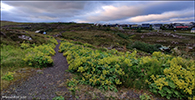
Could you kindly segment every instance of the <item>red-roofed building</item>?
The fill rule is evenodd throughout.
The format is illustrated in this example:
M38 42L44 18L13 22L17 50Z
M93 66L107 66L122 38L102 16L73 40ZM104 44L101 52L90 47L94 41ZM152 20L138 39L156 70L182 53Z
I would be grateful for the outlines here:
M177 26L174 28L188 28L188 26Z

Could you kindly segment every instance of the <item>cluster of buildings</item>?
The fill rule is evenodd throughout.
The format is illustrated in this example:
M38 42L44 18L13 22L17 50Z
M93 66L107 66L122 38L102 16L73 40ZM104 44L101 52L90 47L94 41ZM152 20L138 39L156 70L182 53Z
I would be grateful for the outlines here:
M163 29L179 29L183 30L187 29L191 29L195 27L195 22L192 22L188 23L177 23L163 24L153 24L147 23L139 25L140 24L99 24L97 23L93 25L97 26L110 27L123 27L123 28L125 27L135 29L141 29L139 28L144 29L152 29L156 30Z

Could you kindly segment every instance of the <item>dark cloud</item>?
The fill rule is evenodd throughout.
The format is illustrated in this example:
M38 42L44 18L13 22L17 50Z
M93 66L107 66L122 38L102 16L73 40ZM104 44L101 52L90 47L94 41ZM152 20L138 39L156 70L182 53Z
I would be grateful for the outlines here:
M172 18L175 18L177 14L173 16L166 17L166 13L168 12L172 12L185 13L181 11L188 9L191 14L186 14L182 16L178 16L182 18L185 17L191 17L195 14L190 12L194 12L194 6L193 1L160 1L156 2L152 1L147 1L143 2L139 1L88 1L25 1L27 2L21 1L22 2L16 1L10 1L8 2L3 2L3 6L7 5L10 6L5 9L1 10L2 18L1 20L20 21L43 22L56 21L66 21L87 22L126 22L124 21L142 22L160 20L168 20ZM139 21L131 20L134 18L144 18L144 21L143 19ZM156 18L148 18L147 16L153 14L158 16L151 16L154 17ZM167 19L162 19L165 18Z
M145 10L145 14L159 14L164 12L173 11L177 11L182 10L188 8L192 8L193 10L194 6L194 3L187 1L183 2L185 1L179 1L181 2L175 1L169 2L171 1L167 2L169 1L165 1L158 4L152 5L152 7L147 7Z

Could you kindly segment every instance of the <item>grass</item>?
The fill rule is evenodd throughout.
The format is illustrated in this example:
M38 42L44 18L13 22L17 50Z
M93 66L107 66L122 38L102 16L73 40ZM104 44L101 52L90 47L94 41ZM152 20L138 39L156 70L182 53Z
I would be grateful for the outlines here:
M48 37L47 39L48 35L38 34L30 31L22 30L11 29L7 30L3 28L1 28L1 32L5 34L3 36L1 33L1 59L0 57L1 63L1 76L3 76L8 72L15 72L22 69L25 69L25 71L30 71L27 73L15 73L14 76L14 80L9 81L3 80L1 82L1 90L6 88L12 83L17 80L28 77L28 76L32 74L31 71L32 69L36 69L35 68L29 67L23 60L24 57L27 52L23 49L22 50L21 45L24 41L27 43L32 47L33 44L37 45L36 46L49 43L51 42L49 38ZM23 35L29 36L33 39L31 40L26 40L18 38L18 36L22 36Z
M10 45L1 45L1 67L6 68L14 67L15 66L24 67L25 65L22 60L23 56L24 58L25 53L21 48L12 46ZM2 70L4 70L3 68Z
M5 75L8 72L16 72L20 70L30 71L35 68L29 67L24 63L22 59L26 53L23 49L20 48L20 44L24 41L30 44L34 44L39 45L50 42L47 36L50 35L55 35L60 33L63 35L57 39L63 38L68 40L72 40L72 43L78 44L89 47L93 49L98 49L102 51L107 51L107 47L113 46L114 48L127 46L128 51L132 50L133 48L137 48L141 53L143 52L152 53L153 51L157 51L158 47L159 46L154 44L160 44L165 46L169 46L169 44L171 48L178 46L179 50L182 50L182 52L192 56L194 56L190 54L194 53L194 49L188 52L185 52L186 44L194 44L194 35L185 31L179 31L175 32L162 30L163 31L158 32L154 30L150 31L151 30L139 30L141 31L133 30L128 30L123 31L115 30L111 30L110 28L98 27L91 26L90 24L84 24L54 23L26 23L33 26L29 29L19 28L10 28L10 31L3 28L1 30L5 35L5 36L1 34L1 41L2 39L1 48L1 76ZM136 78L131 78L129 79L123 79L127 81L122 84L126 87L133 87L138 89L142 89L147 87L143 85L144 81L140 79ZM3 80L1 81L3 89L7 87L12 83L17 80L28 76L33 73L29 72L30 73L15 73L13 81L9 81ZM170 33L175 35L178 34L183 36L185 38L176 38L169 36L164 36L163 33L164 32ZM23 35L29 36L34 40L28 41L30 40L22 40L17 37ZM153 69L158 70L159 67L157 64L151 62L148 68L153 68ZM38 34L33 32L40 29L46 31L48 35ZM5 22L0 26L9 25L17 25L22 23ZM156 34L148 35L148 33L158 33ZM178 44L171 43L174 41L178 43ZM85 43L89 43L91 45L86 45ZM128 75L133 77L137 75L132 75ZM144 56L139 54L136 56ZM134 70L137 70L137 65ZM157 69L152 67L158 67ZM185 34L190 34L189 36ZM123 87L118 87L121 88Z
M106 47L113 45L119 45L117 44L122 45L127 44L129 41L120 37L116 34L112 34L114 33L110 31L106 32L99 30L95 30L93 31L77 31L71 32L73 31L67 31L63 33L62 34L62 38L68 39L69 40L73 40L77 41L91 44L95 46L108 46Z
M26 65L22 59L24 57L25 53L20 47L10 46L12 45L2 45L1 43L1 76L3 76L8 72L15 72L21 69L26 69L26 71L28 70L35 69L27 66L29 65ZM22 78L24 78L30 75L30 73L15 73L14 76L14 80L10 81L5 80L1 80L1 90L6 88L13 82Z

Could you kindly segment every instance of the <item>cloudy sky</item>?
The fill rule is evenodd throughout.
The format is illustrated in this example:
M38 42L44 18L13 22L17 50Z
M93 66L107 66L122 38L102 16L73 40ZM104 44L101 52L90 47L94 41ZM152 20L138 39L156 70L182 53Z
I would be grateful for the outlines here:
M194 21L195 17L194 8L195 8L194 1L190 1L105 1L50 1L1 1L1 20L20 22L66 22L89 23L128 23L132 24L137 23L137 24L144 23L167 23L180 22L182 23Z

